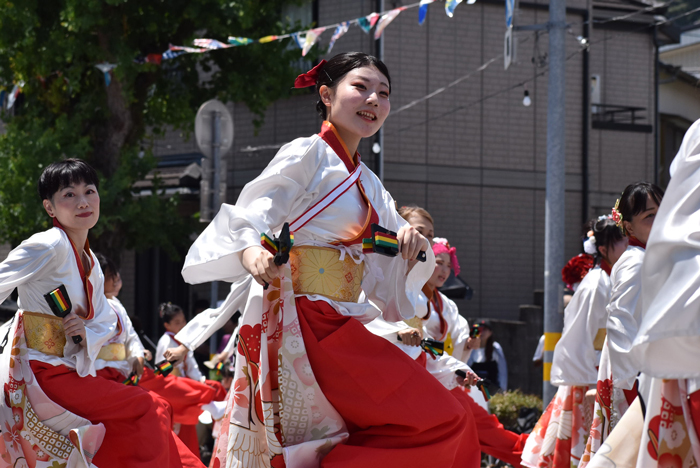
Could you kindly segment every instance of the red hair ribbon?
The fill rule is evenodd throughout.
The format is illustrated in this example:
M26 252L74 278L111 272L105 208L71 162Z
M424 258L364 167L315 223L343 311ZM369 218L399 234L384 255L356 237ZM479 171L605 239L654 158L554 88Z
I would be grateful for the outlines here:
M320 63L307 72L302 74L297 77L294 83L294 88L304 88L312 86L315 86L318 80L318 76L321 69L327 62L326 60L322 60Z

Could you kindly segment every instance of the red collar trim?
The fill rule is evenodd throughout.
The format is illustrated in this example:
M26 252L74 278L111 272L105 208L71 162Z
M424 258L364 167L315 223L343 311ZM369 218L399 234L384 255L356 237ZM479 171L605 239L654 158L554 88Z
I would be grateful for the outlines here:
M348 148L338 133L333 124L328 121L324 121L319 136L329 145L345 164L348 171L350 173L354 170L358 162L359 154L357 151L351 158Z
M440 324L440 330L441 336L440 340L444 340L448 330L447 324L445 319L443 313L444 304L438 290L434 289L431 296L429 296L429 303L432 304L438 315L439 320Z
M92 300L93 294L93 287L89 279L91 273L94 267L94 260L90 251L89 241L86 239L84 250L88 255L90 263L88 272L86 272L80 255L77 250L70 237L67 236L71 244L71 245L86 295L88 308L87 315L82 318L89 319L94 318L94 308ZM53 217L53 226L65 231L63 227L57 219Z
M602 270L606 272L608 275L609 277L611 274L611 267L608 262L604 259L601 259L600 265Z
M175 338L175 334L171 332L167 331L164 333L167 335L174 341L179 345L183 344L178 340Z
M646 250L646 244L641 242L637 238L633 236L629 236L629 245L632 246L641 247L641 248Z

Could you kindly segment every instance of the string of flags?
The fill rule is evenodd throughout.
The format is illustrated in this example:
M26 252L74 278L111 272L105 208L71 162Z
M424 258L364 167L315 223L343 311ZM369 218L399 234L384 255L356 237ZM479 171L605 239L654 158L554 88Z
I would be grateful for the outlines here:
M214 39L202 38L194 40L193 47L170 45L169 49L162 54L162 60L169 60L184 54L197 53L204 53L215 50L244 46L256 43L267 43L287 39L291 39L301 51L301 56L306 56L313 46L318 43L322 34L328 30L334 30L328 45L329 54L337 40L349 31L351 25L356 25L368 35L374 27L374 40L379 39L388 25L403 11L418 7L418 22L421 26L427 18L428 5L438 0L420 0L420 2L396 8L380 13L374 12L362 17L326 26L280 35L269 35L258 39L230 36L226 43ZM448 17L453 17L456 7L465 0L445 0L445 12ZM466 0L466 4L474 4L477 0Z
M185 54L199 54L221 49L244 46L256 43L262 44L291 38L301 51L301 55L306 56L311 49L318 43L323 33L328 30L334 30L328 45L329 54L337 40L349 31L352 25L356 25L368 35L374 27L374 40L379 39L388 25L403 11L414 8L418 8L418 23L422 26L427 16L428 6L439 0L420 0L419 2L378 13L374 12L362 17L341 22L336 24L280 35L269 35L256 39L243 37L229 36L226 43L215 39L203 38L194 39L193 46L170 45L167 51L161 54L150 54L134 59L135 63L147 63L159 65L164 61L170 60ZM103 74L106 87L110 85L113 71L118 65L113 63L104 62L95 65ZM21 82L15 85L12 90L7 96L6 108L11 109L25 83ZM445 12L448 17L453 17L455 8L465 0L445 0ZM466 4L474 4L477 0L466 0ZM0 106L4 100L5 96L1 96Z

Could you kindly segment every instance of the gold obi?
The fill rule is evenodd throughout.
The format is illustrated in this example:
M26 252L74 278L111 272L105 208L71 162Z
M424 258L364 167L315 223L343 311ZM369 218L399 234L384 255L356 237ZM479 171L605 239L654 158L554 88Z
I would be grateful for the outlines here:
M27 346L48 355L63 357L64 348L66 343L66 339L61 317L39 313L24 311L22 315L24 322L24 330Z
M593 342L594 348L596 351L600 351L603 349L603 345L606 337L606 328L599 328Z
M364 263L356 264L349 254L346 254L344 259L340 262L340 251L332 248L309 246L293 247L290 253L290 263L294 292L298 294L321 295L340 302L357 302L361 292L361 282L363 277Z
M101 348L98 354L97 359L101 359L107 361L122 361L126 360L126 354L125 345L122 343L112 343L106 345Z

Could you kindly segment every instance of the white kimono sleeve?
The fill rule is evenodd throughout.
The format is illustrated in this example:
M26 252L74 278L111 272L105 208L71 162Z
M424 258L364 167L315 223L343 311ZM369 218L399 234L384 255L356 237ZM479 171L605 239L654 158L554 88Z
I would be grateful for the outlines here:
M56 263L57 253L53 246L40 243L29 242L25 241L16 248L11 251L8 256L0 265L0 304L11 294L14 289L23 284L40 278L46 273L52 270Z
M125 344L127 360L132 364L138 358L144 356L144 347L128 315L125 315L124 320Z
M640 366L630 351L638 329L640 311L637 303L640 297L641 287L641 263L639 255L629 251L635 247L629 247L627 251L615 265L611 279L612 283L611 297L608 306L607 335L614 386L625 389L631 389L635 379L640 370Z
M566 324L561 338L556 345L551 370L551 384L557 386L579 386L594 385L597 381L598 376L597 367L598 356L594 347L594 341L599 328L605 327L605 310L609 297L609 288L599 284L602 275L608 275L597 267L586 275L577 289L571 301L565 310Z
M104 293L103 276L100 272L101 282L94 284L93 301L93 306L95 313L93 319L83 320L86 335L84 347L79 344L73 343L72 339L67 339L63 357L74 359L76 372L82 377L89 375L96 376L95 362L102 347L113 337L116 330L117 319L116 314L108 303ZM99 268L99 264L95 264L95 268Z
M435 265L435 259L432 249L428 248L426 252L426 261L417 263L408 274L408 260L404 260L400 255L392 258L376 254L366 255L365 260L370 274L365 277L362 287L369 300L375 304L382 312L385 319L390 322L396 322L414 317L418 305L421 289L433 273ZM369 173L365 190L378 214L380 223L383 227L395 232L408 223L397 213L394 200L375 175L364 165L362 174ZM382 273L377 275L377 269Z
M317 146L313 144L314 139L302 139L306 146L299 147L297 140L282 148L262 173L244 187L235 205L223 204L218 214L197 239L188 252L182 272L183 277L187 283L194 284L218 280L234 283L243 279L248 273L242 266L240 257L241 252L252 246L260 246L260 234L277 232L288 219L292 219L292 213L301 214L314 195L306 192L306 188L317 169Z

